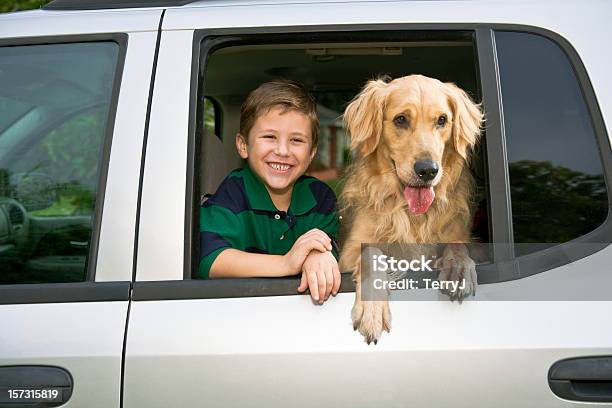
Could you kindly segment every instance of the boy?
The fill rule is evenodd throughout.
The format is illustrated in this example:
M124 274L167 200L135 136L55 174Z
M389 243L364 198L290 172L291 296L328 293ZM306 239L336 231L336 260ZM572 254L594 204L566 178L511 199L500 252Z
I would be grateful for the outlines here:
M236 137L236 145L239 155L248 162L244 168L230 173L222 183L215 194L205 202L201 210L201 251L199 278L245 277L276 277L303 274L297 291L302 292L309 288L313 299L321 305L331 294L336 295L340 285L340 275L336 261L337 253L335 241L338 231L338 218L336 210L336 198L332 190L321 181L304 175L316 152L319 126L314 99L301 85L291 81L281 80L262 84L249 94L241 109L240 129Z

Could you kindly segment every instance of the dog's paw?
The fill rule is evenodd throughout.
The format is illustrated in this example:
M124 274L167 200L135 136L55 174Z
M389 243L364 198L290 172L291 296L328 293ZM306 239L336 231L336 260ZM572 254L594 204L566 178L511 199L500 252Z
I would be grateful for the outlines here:
M458 300L461 304L461 301L470 295L475 295L477 286L477 281L476 266L474 262L471 258L466 256L460 257L456 257L444 256L437 261L435 267L440 269L438 280L440 283L442 292L448 295L451 301Z
M357 300L355 303L351 313L354 330L358 330L368 344L372 343L376 344L380 338L383 330L390 332L391 326L391 315L388 301L361 301Z

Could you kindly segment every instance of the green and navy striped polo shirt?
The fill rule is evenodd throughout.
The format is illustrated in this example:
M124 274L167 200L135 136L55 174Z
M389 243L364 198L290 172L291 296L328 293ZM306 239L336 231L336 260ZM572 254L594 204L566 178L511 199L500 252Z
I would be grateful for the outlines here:
M299 237L313 228L317 228L327 233L332 240L333 246L333 254L337 257L337 247L336 243L339 225L335 195L332 189L320 180L309 176L302 176L295 182L288 211L279 211L275 206L265 186L247 165L242 169L232 171L223 181L214 195L209 198L203 205L200 212L200 250L199 277L205 279L209 277L210 268L216 258L224 249L232 248L247 252L277 255L285 255Z

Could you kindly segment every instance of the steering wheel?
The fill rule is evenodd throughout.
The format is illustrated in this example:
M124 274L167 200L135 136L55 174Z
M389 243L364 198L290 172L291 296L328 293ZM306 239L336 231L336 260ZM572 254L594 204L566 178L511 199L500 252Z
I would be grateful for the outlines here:
M15 173L10 178L10 182L14 189L14 193L12 196L20 202L20 204L30 211L40 210L51 206L57 199L56 193L57 189L57 184L49 175L39 172L28 172L24 173Z
M29 242L29 218L26 210L20 202L10 197L0 197L0 224L6 224L5 228L8 233L7 243L15 245L15 247L18 253L23 253Z

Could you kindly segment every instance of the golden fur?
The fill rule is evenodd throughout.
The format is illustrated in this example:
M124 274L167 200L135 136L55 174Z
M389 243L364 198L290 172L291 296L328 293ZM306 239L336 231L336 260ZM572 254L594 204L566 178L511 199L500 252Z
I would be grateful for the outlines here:
M387 83L381 80L369 81L347 108L343 116L351 136L351 150L357 154L356 161L347 170L345 184L340 199L344 213L350 214L351 221L347 238L344 242L340 260L341 271L352 270L357 289L353 318L354 326L363 334L368 342L377 341L383 329L390 330L390 315L387 302L361 302L360 271L361 243L469 243L472 218L471 196L474 182L468 167L469 155L478 138L483 117L479 107L457 86L420 75L410 75ZM415 183L414 162L423 158L430 159L438 163L440 168L433 182L435 199L425 214L412 214L402 194L403 186ZM467 251L459 247L452 247L450 256L466 263ZM398 116L404 116L408 122L406 126L395 123ZM445 126L439 126L442 115L446 120Z

